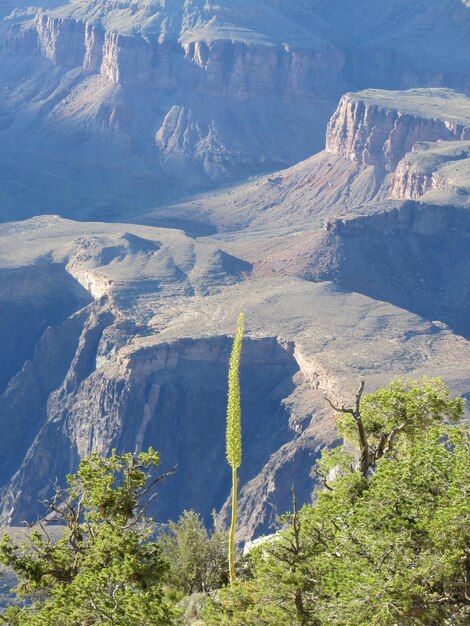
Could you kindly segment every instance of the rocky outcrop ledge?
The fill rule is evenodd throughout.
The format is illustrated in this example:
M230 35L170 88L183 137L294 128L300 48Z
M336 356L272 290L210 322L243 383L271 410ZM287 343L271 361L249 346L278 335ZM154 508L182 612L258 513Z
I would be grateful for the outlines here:
M406 153L410 151L417 142L444 140L462 140L470 138L470 98L447 89L415 89L401 92L373 90L344 94L327 128L326 149L330 152L361 164L378 166L388 172L393 172Z

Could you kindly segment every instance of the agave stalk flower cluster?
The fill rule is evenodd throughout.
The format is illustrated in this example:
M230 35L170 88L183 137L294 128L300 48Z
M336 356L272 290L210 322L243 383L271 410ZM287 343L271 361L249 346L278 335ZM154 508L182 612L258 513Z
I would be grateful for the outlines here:
M226 426L226 455L227 461L232 470L232 512L229 536L229 578L232 585L235 581L235 556L234 552L235 540L235 532L237 513L237 469L241 466L242 453L241 430L241 414L239 368L244 328L244 315L242 311L239 315L229 364L228 385L227 419Z

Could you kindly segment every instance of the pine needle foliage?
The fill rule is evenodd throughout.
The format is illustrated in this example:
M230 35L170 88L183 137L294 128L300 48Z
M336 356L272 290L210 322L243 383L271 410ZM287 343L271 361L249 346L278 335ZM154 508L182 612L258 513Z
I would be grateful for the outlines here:
M325 452L315 469L324 486L315 493L315 506L305 505L281 520L282 530L251 550L247 557L250 571L234 585L225 588L207 602L202 612L206 626L466 626L470 623L470 431L463 421L464 403L461 398L452 398L442 379L424 378L419 380L400 379L357 401L357 409L339 405L340 430L348 440L347 444ZM367 465L359 463L363 455Z
M168 567L162 556L160 546L152 539L153 527L152 521L143 515L156 486L165 475L157 476L156 471L160 461L159 453L151 449L136 455L113 453L105 458L95 453L81 461L78 473L67 477L68 488L58 488L49 503L50 513L63 532L57 541L50 537L46 520L39 521L38 529L26 534L26 540L18 544L5 533L0 543L0 565L10 568L17 577L18 584L14 591L19 601L19 606L10 606L4 615L0 615L0 622L9 626L90 626L102 624L117 626L173 626L176 612L165 596L165 583Z

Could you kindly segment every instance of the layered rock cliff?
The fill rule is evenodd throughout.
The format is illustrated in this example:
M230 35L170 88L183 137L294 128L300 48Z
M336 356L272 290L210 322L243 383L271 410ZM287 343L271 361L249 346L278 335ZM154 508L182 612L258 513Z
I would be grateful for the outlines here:
M74 387L69 383L50 400L50 416L55 415L68 439L67 448L75 449L81 458L93 449L105 453L113 447L125 450L141 449L153 445L159 449L166 468L177 465L177 475L161 486L159 501L152 509L159 520L175 519L186 507L197 509L209 524L212 508L221 509L229 493L229 476L225 470L224 439L224 410L226 391L226 365L230 350L230 340L225 337L213 337L205 339L177 341L138 351L122 362L118 370L108 355L103 355L103 342L100 347L101 357L109 361ZM290 350L285 350L273 338L245 342L245 357L242 381L245 391L244 469L241 473L242 485L257 476L274 451L294 438L295 432L289 429L289 411L283 407L283 401L295 389L291 379L298 368ZM253 511L245 510L246 519L251 521L251 532L266 531L270 524L261 519L252 519ZM48 474L63 474L66 456L55 456L55 466L47 469ZM15 517L27 512L30 503L15 502ZM29 482L28 476L37 461L31 458L31 468L25 467L20 472L23 481ZM52 433L41 436L42 445L48 446L56 437ZM280 504L287 494L279 493L275 499ZM20 489L24 494L32 491L26 484ZM48 428L54 432L59 424L49 424ZM108 331L106 335L107 345L111 344Z
M337 93L335 83L344 64L343 54L332 44L323 41L311 50L281 45L256 43L226 39L178 41L162 39L156 34L129 35L106 29L101 25L40 12L32 22L13 27L9 35L9 44L17 51L35 42L40 52L56 66L71 68L79 67L102 74L112 82L126 85L139 84L163 90L169 90L190 88L207 96L222 97L243 101L253 97L280 96L284 102L308 102L317 91Z
M425 200L442 205L468 204L469 141L458 139L469 136L470 128L470 98L446 89L415 89L402 92L374 90L344 95L325 132L327 149L294 166L215 193L205 194L154 212L183 219L200 214L216 226L219 232L237 230L252 231L267 230L298 235L297 239L291 239L289 247L293 254L286 253L284 240L280 238L278 259L272 253L266 265L257 253L256 247L251 253L257 262L257 271L271 270L293 273L304 245L301 231L321 228L325 217L353 214L361 207L377 202L376 211L380 210L380 203L388 198L399 199L417 199L426 194ZM433 141L423 141L424 137L432 137Z
M0 470L3 482L1 520L3 524L18 524L40 510L39 500L50 493L50 477L63 477L77 466L80 459L94 451L105 454L114 447L123 450L141 450L151 445L159 449L165 468L177 465L177 473L160 486L158 502L153 503L151 512L161 521L175 519L187 508L197 509L208 524L213 509L222 510L230 492L230 476L224 461L226 374L232 340L224 336L169 341L136 349L126 345L138 328L122 320L105 300L88 307L45 333L0 400L2 423L8 434L1 442L2 460ZM292 345L267 337L245 341L241 381L244 391L244 464L240 473L243 523L240 539L268 531L276 521L276 515L288 507L290 486L296 469L300 472L295 478L300 497L309 500L311 488L310 464L329 438L308 439L299 446L294 440L306 428L301 419L309 421L308 409L300 410L290 398L302 380ZM284 476L275 493L270 493L260 506L260 494L277 474ZM310 382L315 390L323 378L320 370ZM247 483L257 496L253 499L243 495ZM297 459L289 470L284 459L288 449L289 464Z
M0 335L2 339L0 343L0 392L3 392L8 382L27 359L31 358L36 343L49 326L58 325L74 312L89 303L92 299L89 293L73 280L60 264L43 263L32 267L28 266L16 268L0 268Z
M470 99L448 90L436 89L391 92L370 90L343 96L335 113L328 124L326 139L326 150L332 153L362 164L374 165L393 173L402 158L420 141L461 140L470 138Z
M18 318L23 296L33 300L40 290L57 311L55 318L37 300L33 323L22 324L25 347L17 361L5 354L4 386L0 391L0 418L4 435L0 441L1 522L14 524L34 519L42 509L39 501L50 493L51 481L75 470L80 459L94 450L104 454L112 450L139 450L151 445L160 451L164 470L176 464L177 472L163 484L149 511L162 521L177 517L184 508L193 507L208 520L214 506L225 516L230 495L230 471L223 458L227 368L234 322L240 310L246 310L247 328L241 370L244 444L240 483L240 539L249 539L276 526L276 516L288 510L293 482L300 500L309 502L315 483L311 468L322 449L336 440L335 421L322 395L347 399L359 376L366 376L371 390L398 374L435 374L445 372L454 391L467 392L466 359L468 345L450 331L390 305L336 287L282 276L253 278L250 264L218 248L214 241L194 240L175 230L139 226L72 222L48 216L13 224L0 225L4 302L9 298ZM374 234L383 229L392 240L397 226L378 224ZM0 324L0 345L4 344L13 326ZM42 314L47 319L35 326ZM69 304L63 293L71 293Z
M87 180L93 181L98 169L104 169L111 197L97 184L93 189L91 206L121 205L123 194L129 197L128 204L150 204L170 194L183 195L191 189L225 181L292 162L308 155L322 144L322 128L343 88L341 76L345 56L334 44L323 40L290 44L264 37L242 39L224 31L204 31L199 35L128 32L113 29L106 21L81 19L54 12L40 12L32 19L14 20L3 42L3 65L0 57L0 84L5 83L5 115L29 107L23 88L24 71L30 76L30 86L43 113L32 120L26 112L24 120L29 138L27 143L9 139L4 142L5 162L17 162L17 151L28 152L34 143L43 156L39 160L47 166L38 171L37 159L31 166L39 193L34 205L44 199L44 187L55 190L42 205L72 217L78 210L73 196L47 168L58 150L63 156L66 168L79 166ZM11 212L23 203L16 186L12 189ZM11 57L19 59L15 65L25 67L14 79ZM53 199L60 196L68 197L61 205L72 207L68 212ZM96 164L96 155L102 153L107 156ZM132 162L132 167L121 168L124 161ZM136 187L136 179L143 179L145 184ZM20 127L24 116L20 114L17 118ZM44 144L40 139L44 134L49 138ZM90 196L91 187L83 191ZM13 130L8 123L7 135ZM180 184L170 185L175 178Z
M240 310L246 311L247 329L242 366L244 454L240 478L240 540L273 529L277 515L288 509L293 482L300 501L309 501L316 482L311 469L322 448L336 441L335 421L322 395L349 401L358 379L365 376L369 391L397 376L443 375L455 393L469 394L469 224L466 210L456 202L385 202L391 181L399 198L427 196L445 188L461 198L468 197L468 159L457 154L469 140L469 99L444 89L416 89L403 93L372 90L344 97L328 128L328 150L294 167L176 205L174 200L196 187L292 163L323 146L324 125L344 91L365 83L376 87L451 86L466 91L470 58L468 10L460 0L361 0L288 2L284 0L233 0L229 2L100 0L47 1L48 12L26 9L24 0L4 22L0 60L0 153L3 175L1 219L53 211L93 222L79 222L48 216L0 226L0 422L5 436L0 442L0 520L6 524L35 519L54 479L76 469L80 458L92 451L139 450L150 444L161 451L164 470L177 463L177 473L163 485L151 511L162 522L193 506L208 519L214 506L225 516L230 495L230 473L224 462L226 376L233 325ZM429 147L430 168L422 167L423 143L445 140L446 148Z

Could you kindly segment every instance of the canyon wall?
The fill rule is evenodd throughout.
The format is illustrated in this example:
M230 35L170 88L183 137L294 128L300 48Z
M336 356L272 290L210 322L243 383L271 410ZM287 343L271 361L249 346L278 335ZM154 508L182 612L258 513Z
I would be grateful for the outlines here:
M448 204L465 205L470 204L470 142L466 141L457 142L439 141L434 143L420 142L415 145L412 151L405 155L398 165L392 181L391 197L398 199L417 199L425 195L426 201L441 202L446 196Z
M240 474L240 539L250 538L275 527L276 516L289 509L292 482L302 503L310 501L315 480L311 470L322 448L336 442L335 421L322 396L341 397L341 388L366 375L370 391L398 375L444 374L455 392L468 392L468 343L460 336L469 337L470 226L466 212L454 205L383 201L389 183L396 198L419 197L434 186L451 184L441 171L413 166L409 151L421 141L455 143L470 139L469 100L445 89L392 93L372 91L344 95L327 129L327 151L287 172L252 180L245 190L231 188L211 195L212 207L239 216L215 249L214 240L192 239L179 231L132 226L129 222L155 218L141 213L166 198L166 226L175 226L168 198L202 185L217 183L297 161L322 145L325 124L342 94L363 79L376 86L451 85L465 92L469 83L464 44L461 65L443 73L426 54L438 47L434 37L440 22L422 23L413 64L407 65L400 51L381 49L363 7L376 15L392 3L322 1L324 19L312 10L312 3L260 2L245 10L203 3L215 15L184 28L119 28L108 19L111 8L135 11L134 1L69 2L70 6L101 8L100 20L72 18L62 6L57 11L19 14L4 37L0 59L0 156L6 168L5 186L12 189L10 220L20 201L33 213L56 212L95 220L87 224L46 217L2 227L0 305L0 412L4 436L0 443L0 522L16 524L35 517L53 479L76 470L79 460L92 451L160 449L164 471L177 464L176 473L163 484L150 512L163 522L192 506L208 521L213 508L227 512L231 476L224 459L226 380L232 324L240 310L246 310L248 327L242 366L244 459ZM198 198L177 225L186 228L185 218L212 224L208 195ZM251 263L283 249L270 274L253 275ZM371 32L351 34L342 12L348 3L356 16L354 26ZM164 5L170 23L176 8L201 2L152 3L152 12ZM403 1L406 19L414 20L415 6ZM337 33L330 12L336 12L345 34ZM438 11L444 0L420 2ZM252 234L245 240L241 229L251 224ZM131 214L137 197L139 214ZM447 36L443 50L455 40Z
M396 170L393 177L391 190L390 194L392 198L399 199L408 199L413 200L417 199L433 187L433 172L419 167L413 167L411 155L405 155L402 160L398 163Z
M27 217L46 212L93 217L147 209L156 204L174 202L198 190L294 164L324 148L324 128L344 92L364 87L395 88L446 86L468 93L468 11L458 0L423 2L413 11L407 2L343 2L341 9L332 2L298 3L293 7L284 2L218 3L176 0L169 3L99 0L43 2L43 9L26 10L20 0L18 6L4 22L0 56L0 155L10 173L1 215ZM456 138L460 130L426 122L418 132L416 122L403 113L396 118L367 105L368 113L348 111L346 100L329 127L328 150L391 171L415 139ZM356 114L369 121L343 142L342 117ZM412 29L417 39L405 49L395 41L408 41ZM20 158L28 168L28 176L14 166ZM34 181L35 194L28 194L28 181ZM383 138L374 133L376 125L382 126ZM68 176L78 168L83 177ZM28 109L34 93L35 111ZM61 164L56 163L55 154L61 153Z
M2 339L0 343L0 393L3 392L8 382L26 360L32 357L35 344L48 327L58 325L74 312L89 303L92 299L89 293L73 280L60 264L41 263L35 266L11 269L0 269L0 335Z
M51 482L75 471L81 458L92 452L136 451L152 446L161 452L162 472L176 465L176 473L162 484L149 512L160 521L174 519L187 507L198 510L208 522L213 508L226 517L230 493L230 472L225 460L224 443L227 373L233 325L240 310L246 311L247 327L241 367L243 430L243 462L240 473L240 540L250 539L275 528L276 517L289 509L293 482L300 501L309 502L315 486L314 465L322 450L336 441L335 419L324 400L324 394L348 403L358 378L366 375L370 391L399 375L445 374L454 392L467 392L467 343L447 330L464 328L468 260L456 251L469 249L466 215L432 208L426 213L414 202L397 211L331 221L310 256L310 266L304 268L303 280L282 275L254 278L250 263L221 250L212 239L190 239L180 231L140 226L76 222L45 216L0 227L3 300L14 308L0 328L0 346L7 345L16 314L24 348L17 361L5 354L4 386L0 391L0 412L3 436L0 440L0 520L4 525L32 521L44 510L40 501L51 493ZM373 297L412 307L423 306L425 320ZM57 317L52 317L44 303L51 302ZM442 230L449 233L447 241L439 242ZM29 307L33 312L31 321L23 312ZM438 308L429 306L432 293Z
M215 336L203 339L182 339L134 351L119 351L129 339L133 329L117 320L112 307L103 302L90 305L55 328L49 329L38 342L31 359L27 360L0 399L3 428L9 433L0 443L2 494L1 523L17 525L42 509L39 500L50 495L50 477L62 477L75 469L80 459L94 451L105 454L113 448L138 451L152 446L160 450L164 471L175 465L176 473L160 485L158 499L153 501L150 512L160 521L177 518L185 509L193 508L201 514L206 523L210 524L212 509L223 510L230 493L230 474L225 458L225 412L227 367L231 346L229 337ZM241 381L243 389L243 466L240 471L242 524L240 539L268 531L275 522L276 516L288 508L290 486L295 477L300 497L309 499L312 486L310 471L313 461L312 450L320 450L323 444L295 443L296 427L290 420L291 411L285 402L296 388L293 377L301 375L292 344L281 345L273 336L244 342ZM279 483L279 489L268 495L260 506L261 494L274 479ZM291 468L286 467L286 453L277 453L287 446ZM244 495L248 484L252 497Z
M341 50L325 41L310 49L298 48L285 45L262 44L224 39L176 42L166 39L162 40L156 35L129 35L106 29L100 25L40 12L32 22L13 25L7 39L7 46L13 51L33 52L37 50L54 65L66 68L80 68L101 74L114 83L126 85L139 84L165 91L188 89L208 96L229 98L242 102L254 97L276 96L286 102L307 102L318 92L336 95L338 91L337 83L345 60Z
M33 19L13 21L2 40L0 59L0 88L4 97L0 111L7 121L6 129L0 124L2 158L25 187L21 172L14 168L20 155L29 167L37 192L30 202L22 198L17 185L10 186L3 211L9 217L24 206L24 217L48 211L74 217L86 205L94 218L105 206L120 214L130 206L148 207L164 198L188 195L191 191L293 163L323 147L323 129L343 89L344 54L332 43L322 40L298 45L260 39L246 41L217 32L191 37L165 36L143 33L124 33L94 22L39 11ZM24 75L42 113L31 118L24 89ZM61 183L76 166L83 172L82 179L73 178L75 189ZM65 176L55 177L54 154L62 154L61 166ZM18 124L14 129L9 122L14 114ZM77 196L88 198L77 208ZM40 158L29 156L33 145ZM106 186L100 185L103 177L109 182Z
M462 140L470 138L470 119L463 114L461 120L450 112L443 110L447 104L447 94L452 101L452 91L432 90L411 90L406 97L404 110L401 106L403 97L396 91L397 98L394 106L381 101L380 97L384 92L369 90L355 94L347 94L342 97L339 105L328 125L326 139L326 150L334 154L365 165L373 165L384 169L388 172L393 172L406 153L410 151L417 142L444 140ZM445 106L438 108L433 116L426 111L426 99L434 94L443 101ZM411 111L411 98L416 96L415 111ZM465 101L462 96L455 95L455 99ZM423 101L419 103L420 91ZM424 105L424 111L420 109L420 104ZM388 101L393 100L390 94Z

